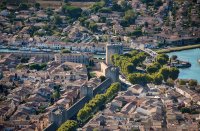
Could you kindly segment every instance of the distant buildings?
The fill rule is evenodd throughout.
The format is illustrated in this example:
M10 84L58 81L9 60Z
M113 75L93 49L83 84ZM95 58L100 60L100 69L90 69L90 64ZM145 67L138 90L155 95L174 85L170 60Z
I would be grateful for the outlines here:
M61 63L67 62L71 62L80 63L88 65L89 63L89 56L87 54L81 53L77 54L79 53L58 53L60 54L55 54L54 57L55 57L55 61Z

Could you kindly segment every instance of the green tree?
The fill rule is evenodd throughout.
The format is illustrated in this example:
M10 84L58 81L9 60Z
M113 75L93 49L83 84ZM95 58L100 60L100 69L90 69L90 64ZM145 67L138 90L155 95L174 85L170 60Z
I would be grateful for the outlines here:
M63 49L62 51L61 49L61 53L71 53L71 51L67 49Z
M62 12L67 15L71 18L77 19L78 18L81 16L82 10L81 8L73 6L66 4L67 5L63 5L62 8Z
M7 5L7 0L3 0L1 4L0 2L0 11L3 10L5 10Z
M58 98L56 99L60 98L60 92L59 91L55 91L53 94L53 98L55 99Z
M159 71L160 67L158 65L155 64L147 66L146 70L147 72L147 73L151 74L156 72Z
M32 63L29 65L29 69L34 70L38 70L38 71L43 69L46 68L47 64L46 63L38 64Z
M92 12L98 12L99 10L100 9L104 7L105 6L105 2L103 1L99 1L101 2L97 2L90 7L92 8L90 8Z
M78 125L76 121L72 120L68 120L60 126L57 131L76 131L76 130L78 127Z
M174 86L174 80L170 79L168 79L166 83L168 86Z
M35 3L35 5L34 5L36 9L38 9L39 11L40 7L40 3Z
M184 113L191 113L191 112L190 108L184 107L182 109L181 107L181 112Z
M126 71L128 75L129 74L131 73L136 69L132 63L127 63L125 69L126 67Z
M120 83L116 82L117 83L113 83L107 90L105 94L104 94L108 102L109 101L116 95L117 95L117 94L121 87Z
M172 67L171 69L170 67L170 71L169 78L171 78L172 80L176 80L178 78L179 74L180 73L178 68Z
M153 83L157 85L158 85L162 84L163 76L159 73L155 74L154 73L152 80L153 78Z
M94 22L90 22L89 27L89 29L93 31L94 32L98 31L97 30L97 24Z
M134 10L131 9L126 11L124 16L123 19L127 21L129 24L133 24L135 22L136 16L136 12L135 14Z
M81 110L80 109L77 115L77 119L82 122L86 122L84 121L88 120L89 117L98 111L101 106L106 102L106 98L104 94L98 94L86 104L85 105Z
M170 73L170 69L168 67L164 67L162 68L161 68L159 72L163 77L164 81L168 81L167 80L169 77Z
M19 10L28 10L28 8L29 8L27 4L23 3L20 3L18 7Z
M141 29L140 30L136 30L129 34L129 35L138 37L143 35L143 33Z
M197 86L198 84L197 80L195 80L191 79L191 81L190 79L188 85L191 86Z
M187 81L182 79L178 79L180 80L178 81L179 85L186 85Z
M53 11L52 8L48 7L46 10L47 15L49 16L53 15Z
M160 64L163 65L167 64L168 60L169 60L169 56L165 54L160 54L156 57L156 61Z
M55 24L58 25L62 24L62 19L59 15L55 14L54 16L54 20L53 18Z
M114 2L111 8L114 12L115 11L121 12L122 11L122 7L115 2Z
M102 83L106 78L105 76L101 76L99 77L101 80Z
M163 4L162 0L155 0L154 4L154 8L157 9L161 6L163 5Z
M24 57L21 58L21 63L28 63L29 59L30 58Z
M152 81L152 78L147 74L135 73L131 73L133 74L128 75L128 80L133 84L139 84L144 85Z
M32 26L30 26L28 30L27 30L31 37L32 36L33 36L38 29L38 27Z
M104 7L98 10L100 11L98 12L103 13L111 13L113 11L109 8Z

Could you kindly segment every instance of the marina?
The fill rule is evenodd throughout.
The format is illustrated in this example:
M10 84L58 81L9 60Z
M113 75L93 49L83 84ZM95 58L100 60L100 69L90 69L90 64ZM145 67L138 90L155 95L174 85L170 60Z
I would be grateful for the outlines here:
M196 48L198 49L192 49L188 50L180 51L175 52L167 53L169 56L170 58L172 55L176 55L181 61L186 61L190 63L191 63L191 67L187 68L181 68L180 71L179 78L184 79L196 79L200 84L200 65L199 61L200 55L200 48Z

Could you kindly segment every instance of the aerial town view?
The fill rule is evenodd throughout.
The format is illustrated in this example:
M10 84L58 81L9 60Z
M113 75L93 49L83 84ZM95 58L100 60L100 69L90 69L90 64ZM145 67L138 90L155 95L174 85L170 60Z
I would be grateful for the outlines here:
M200 131L200 0L0 0L0 131Z

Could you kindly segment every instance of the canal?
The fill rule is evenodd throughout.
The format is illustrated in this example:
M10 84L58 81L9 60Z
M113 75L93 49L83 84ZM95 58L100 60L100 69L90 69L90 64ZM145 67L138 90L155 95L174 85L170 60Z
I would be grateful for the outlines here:
M200 62L199 64L198 59L200 59L200 48L196 48L198 49L192 49L180 51L175 52L167 53L170 57L173 55L177 55L179 60L187 61L191 63L193 65L189 68L185 68L181 69L180 70L179 78L184 79L196 79L200 84Z

